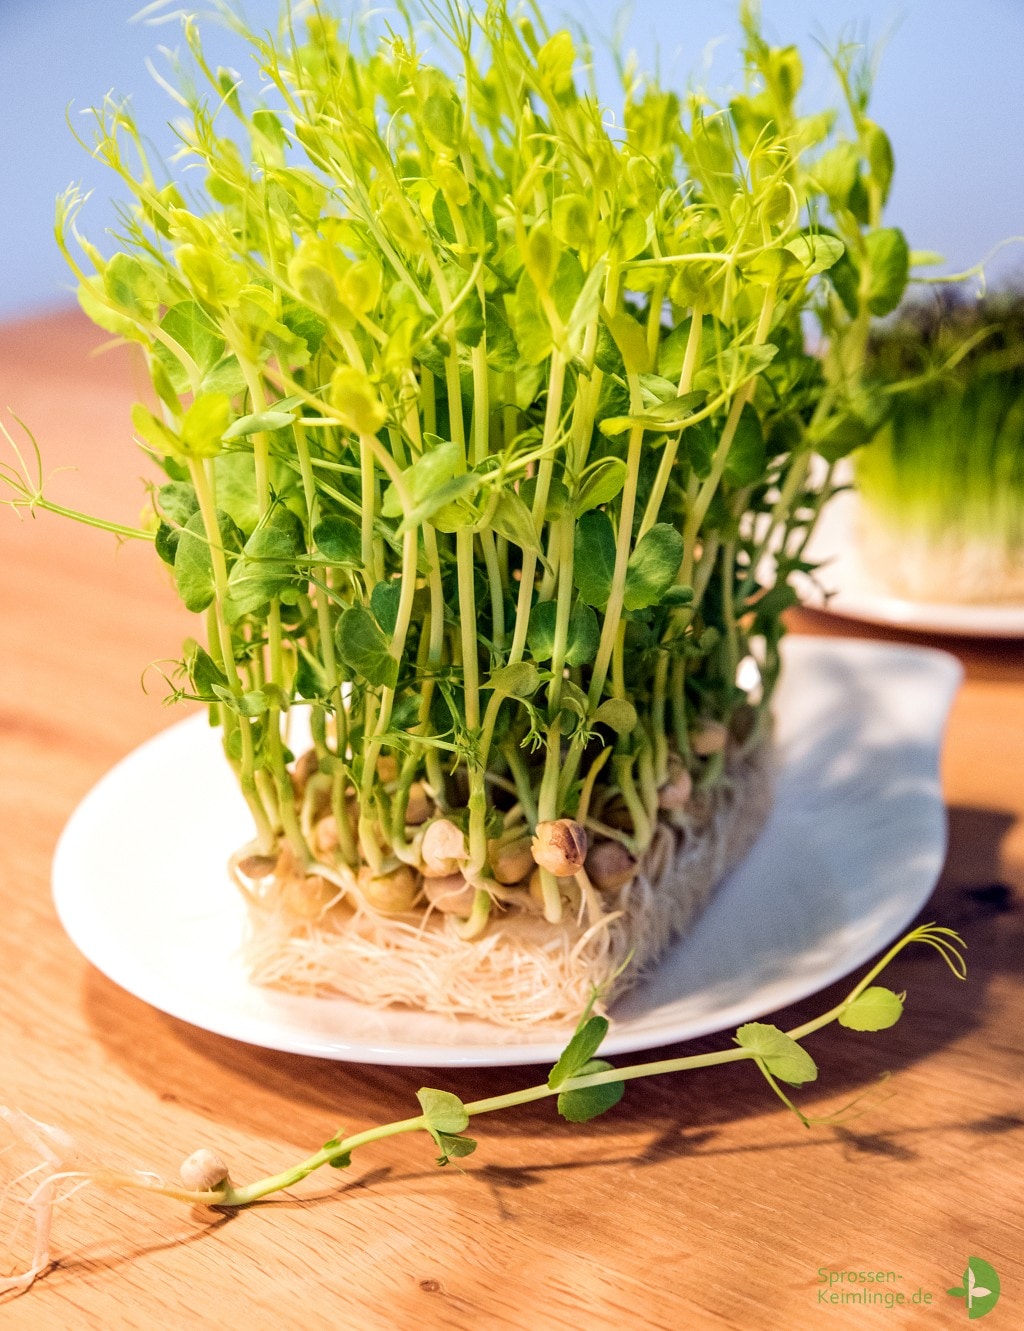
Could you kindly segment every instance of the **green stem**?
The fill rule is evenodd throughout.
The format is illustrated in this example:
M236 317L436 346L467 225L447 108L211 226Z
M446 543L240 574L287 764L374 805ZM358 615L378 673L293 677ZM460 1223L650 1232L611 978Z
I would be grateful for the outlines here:
M740 1045L705 1053L657 1060L570 1077L552 1086L551 1081L464 1104L463 1109L468 1120L565 1094L637 1080L753 1060L765 1072L765 1064L757 1051ZM359 1132L328 1144L295 1166L241 1188L229 1184L216 1191L191 1193L147 1181L139 1186L202 1204L235 1208L245 1206L277 1191L291 1187L321 1167L334 1162L347 1162L355 1149L401 1134L429 1130L427 1116L422 1114ZM965 975L957 947L961 941L952 932L924 925L901 938L839 1004L818 1017L784 1033L796 1042L836 1022L904 948L916 940L928 943L939 951L959 979Z
M227 594L227 569L213 493L202 460L189 459L189 471L202 515L211 561L215 593L214 603L221 658L231 694L240 699L245 690L235 660L231 632L222 611ZM255 820L261 851L272 852L276 842L275 831L255 782L255 753L249 719L239 714L238 721L241 746L241 785L243 794Z
M644 431L641 426L631 429L627 460L627 477L620 508L615 561L611 589L592 675L589 697L590 709L594 710L599 704L602 696L623 610L627 566L632 544L632 532L640 470L642 446ZM633 395L633 410L639 414L642 404L638 381L630 375Z
M670 482L680 444L685 431L681 430L678 434L670 438L664 445L659 467L637 536L638 542L655 525ZM690 329L678 386L678 393L681 398L690 392L697 366L702 339L704 305L698 300L692 310Z
M560 423L566 364L560 352L555 350L552 355L543 433L543 444L546 450L539 465L532 514L535 528L539 539L543 530L553 470L553 454ZM533 596L537 559L536 551L524 550L513 641L509 653L509 664L523 660Z

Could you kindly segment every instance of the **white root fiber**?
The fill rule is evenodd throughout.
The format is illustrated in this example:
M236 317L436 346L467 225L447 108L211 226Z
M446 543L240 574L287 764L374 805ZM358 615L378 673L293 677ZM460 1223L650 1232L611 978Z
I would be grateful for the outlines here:
M694 797L684 831L662 820L631 881L615 891L581 893L578 911L567 910L561 924L549 924L539 913L497 908L484 935L469 942L459 936L454 919L438 912L386 916L371 909L353 891L315 918L300 918L287 906L287 894L273 891L273 880L262 880L257 890L242 883L251 911L245 959L254 983L314 996L344 996L377 1008L400 1005L446 1015L477 1017L507 1028L574 1020L599 988L603 1006L637 982L692 925L723 877L749 850L767 818L772 799L771 744L763 745L727 766L727 778L711 791Z

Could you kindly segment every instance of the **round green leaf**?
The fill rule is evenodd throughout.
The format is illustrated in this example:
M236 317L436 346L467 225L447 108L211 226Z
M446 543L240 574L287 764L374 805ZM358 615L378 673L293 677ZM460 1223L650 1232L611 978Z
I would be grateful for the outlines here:
M738 1029L735 1037L736 1043L754 1053L774 1077L791 1085L800 1085L817 1079L817 1068L812 1058L798 1043L775 1026L761 1023L749 1023Z
M850 1029L861 1031L875 1031L889 1028L899 1020L903 1012L903 998L885 987L873 986L867 989L845 1008L838 1018L839 1024Z

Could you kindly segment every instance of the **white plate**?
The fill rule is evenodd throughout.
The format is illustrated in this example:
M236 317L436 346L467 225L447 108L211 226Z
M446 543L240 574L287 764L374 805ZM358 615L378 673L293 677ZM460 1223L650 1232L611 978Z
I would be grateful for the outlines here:
M668 954L651 980L616 1004L604 1053L614 1054L662 1045L738 1025L810 994L858 967L902 930L927 900L944 861L945 823L938 772L943 727L962 672L952 657L931 650L828 639L796 638L784 643L785 671L776 706L781 765L775 809L757 845L721 889L691 935ZM230 852L251 836L248 814L204 716L179 723L138 748L101 780L75 811L60 840L54 863L54 892L59 917L73 941L94 965L128 991L179 1019L219 1034L269 1048L358 1062L434 1066L501 1065L553 1061L566 1041L561 1028L511 1032L485 1023L401 1010L372 1011L348 1000L297 997L255 987L245 977L238 952L245 924L243 904L223 869Z
M854 492L844 491L834 497L825 508L808 549L807 558L823 565L816 574L819 586L808 583L804 601L813 608L872 623L882 624L914 631L976 637L1024 637L1024 605L1003 603L946 603L913 601L896 597L880 585L865 566L859 554L856 532L857 511L860 501Z

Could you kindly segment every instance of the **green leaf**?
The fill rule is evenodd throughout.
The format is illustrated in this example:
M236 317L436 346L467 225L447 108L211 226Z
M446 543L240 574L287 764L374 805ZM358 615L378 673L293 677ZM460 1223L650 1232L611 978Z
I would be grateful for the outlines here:
M849 410L834 418L816 444L817 452L829 462L836 462L870 441L877 432L878 426L865 420L853 410Z
M574 667L593 664L599 647L600 631L596 614L590 606L579 602L573 606L570 613L568 638L565 656L565 664Z
M317 354L327 330L326 324L310 310L299 304L290 303L285 305L282 311L281 321L296 337L305 342L311 357Z
M565 485L558 478L553 478L549 485L546 508L541 521L553 521L562 516L569 510L569 493ZM532 514L534 506L537 484L537 477L529 477L522 481L519 488L519 495Z
M485 330L485 318L484 307L475 289L459 305L455 317L458 340L463 345L474 348L480 344Z
M195 512L180 533L175 553L174 574L178 592L187 609L196 613L205 610L214 600L215 588L210 550L201 513ZM221 544L229 558L241 548L241 534L228 515L218 511Z
M845 245L835 236L824 234L802 234L785 246L786 251L794 256L803 266L808 277L831 269L842 257L845 252Z
M785 611L799 604L800 596L789 583L781 582L763 595L753 606L758 627L764 628L777 621Z
M491 518L490 526L497 534L523 549L536 553L540 553L540 541L531 512L519 494L509 489L503 489Z
M553 337L550 323L540 301L534 281L525 268L519 279L512 302L512 313L514 336L523 360L527 365L539 365L550 355L553 345Z
M339 515L328 515L317 524L312 533L313 544L322 554L335 565L361 565L361 535L359 527L354 521Z
M296 643L298 658L295 679L295 689L298 695L308 700L328 698L331 691L326 673L318 656L309 651L300 641Z
M828 277L850 318L856 318L860 305L860 271L847 252L829 272Z
M154 415L152 411L143 404L135 403L131 410L131 420L136 433L158 452L180 457L182 453L182 441L175 431Z
M840 1025L858 1031L876 1031L889 1028L899 1020L903 1012L903 998L887 988L873 985L865 990L843 1010L838 1019Z
M577 312L581 301L585 301L588 284L593 287L593 272L589 279L585 279L582 267L576 254L570 250L562 250L553 282L551 286L551 295L558 314L562 321L567 324ZM603 279L603 270L598 266L596 276L599 281Z
M157 504L160 512L179 526L184 526L199 509L198 500L193 486L186 482L169 482L159 488L157 495Z
M402 474L403 486L410 502L417 511L423 511L427 517L426 507L440 488L455 477L463 461L463 449L455 442L440 442L426 452ZM393 482L387 488L384 494L381 511L386 518L395 518L403 516L404 510L396 488Z
M205 649L191 637L184 642L184 662L193 690L197 696L206 701L212 701L217 697L216 688L226 688L228 681L224 673Z
M79 283L76 294L79 305L88 318L99 327L119 337L145 343L149 343L146 334L132 318L113 309L108 302L99 294L103 287L103 278L97 275L87 278Z
M818 186L836 204L844 208L849 206L849 201L859 181L860 153L856 144L844 140L827 150L809 169Z
M434 1130L431 1135L439 1149L440 1154L437 1159L437 1164L442 1167L447 1165L451 1159L463 1158L473 1153L477 1147L477 1141L470 1137L442 1132Z
M494 690L508 696L527 698L535 693L541 682L541 675L534 664L521 661L504 666L493 672L482 688Z
M538 602L533 608L530 616L527 639L531 652L535 659L542 662L550 660L553 654L557 612L557 603L554 601Z
M588 699L586 693L569 679L563 679L561 687L560 705L562 710L577 717L581 721L586 721L588 714Z
M252 720L268 712L269 704L267 694L261 690L255 690L239 694L233 694L229 688L217 685L213 685L213 691L221 702L238 715Z
M433 147L443 151L456 152L461 143L463 113L459 103L450 91L436 91L427 96L419 110L420 122L424 132Z
M223 393L206 393L196 396L184 416L181 429L182 450L194 458L215 458L223 449L222 439L231 419L231 406L229 397Z
M588 606L578 602L570 611L567 639L563 665L579 666L593 663L599 644L599 627L595 611ZM558 603L550 601L536 604L531 614L527 640L532 654L537 661L549 661L553 655Z
M889 314L899 305L908 282L910 265L910 250L903 232L897 228L886 228L870 232L865 238L871 277L868 294L868 307L873 315L882 316Z
M586 471L573 505L573 513L578 516L615 499L622 490L627 476L626 464L622 459L615 457L607 457L601 459Z
M448 533L476 525L480 515L469 503L480 488L483 478L477 473L470 472L453 478L440 487L406 516L397 531L400 536L412 526L427 520L440 531Z
M250 535L260 523L261 515L255 480L255 457L249 450L221 453L213 462L218 507L227 512L242 531Z
M148 321L153 319L157 311L159 293L151 272L136 256L121 252L113 255L103 272L103 283L107 293L115 303L130 314Z
M652 358L648 344L646 330L632 315L623 312L605 318L607 327L621 355L627 373L638 374L644 373L652 368Z
M329 398L331 406L337 411L344 425L356 433L364 435L375 435L383 426L387 418L387 411L373 383L365 372L350 365L343 365L334 370L331 380Z
M659 604L663 596L676 581L683 558L683 539L679 532L668 524L660 523L651 528L640 541L630 557L627 568L624 603L626 610L638 610Z
M682 437L682 456L692 469L695 476L700 480L704 480L710 475L718 440L714 425L711 420L706 419L699 424L687 430Z
M624 1082L618 1081L592 1087L563 1091L556 1100L558 1113L569 1122L578 1123L588 1122L612 1108L622 1099L625 1089ZM603 1060L595 1059L584 1065L577 1075L582 1076L612 1070L612 1065Z
M738 1029L735 1038L736 1043L754 1053L774 1077L791 1085L800 1085L817 1079L817 1069L813 1060L803 1047L775 1026L759 1023L748 1023Z
M203 374L199 387L201 392L222 392L233 398L248 389L246 381L236 356L230 355L222 358L207 372Z
M740 346L732 345L724 349L711 364L704 367L695 377L695 385L710 392L725 389L733 392L754 377L763 372L778 354L778 346L767 344Z
M566 1081L578 1075L586 1064L591 1061L606 1037L610 1022L603 1016L591 1015L581 1022L549 1074L548 1083L550 1088L555 1089Z
M242 417L233 422L223 435L225 442L241 437L264 432L273 432L287 427L293 424L297 413L297 408L293 406L290 410L282 409L283 404L278 404L275 408L269 409Z
M154 539L154 547L157 554L164 563L173 567L179 535L179 528L170 526L166 521L160 521Z
M491 369L505 373L515 371L520 359L519 349L512 330L498 302L488 299L485 306L485 313L487 340L487 362Z
M605 699L590 718L592 724L604 724L621 735L629 735L638 725L638 714L633 704L624 699Z
M211 371L224 354L225 342L201 306L190 300L175 305L168 309L160 323L161 329L181 347L196 364L202 374ZM181 364L172 351L161 343L155 345L155 356L165 363L172 373L181 371Z
M428 1088L421 1088L416 1094L421 1108L426 1127L435 1132L454 1135L462 1132L469 1125L469 1116L462 1101L455 1095L449 1092Z
M895 161L891 141L883 129L873 122L866 122L864 131L868 161L872 177L879 188L883 205L888 197L895 169Z
M600 424L601 431L607 436L611 437L624 433L627 429L637 428L656 433L671 433L681 428L685 423L707 400L707 389L699 389L683 396L653 405L641 414L606 418Z
M225 616L229 623L237 623L243 616L257 612L297 582L296 560L301 551L299 521L282 505L277 505L265 523L257 528L245 544L240 558L235 563L228 577L228 593L224 605Z
M393 635L396 627L402 590L401 580L392 579L378 582L371 592L370 603L372 611L382 630L389 636Z
M551 226L544 222L539 222L528 234L522 250L522 256L526 269L530 274L539 290L545 291L549 290L557 271L561 250Z
M744 407L728 454L723 475L731 484L742 487L754 484L763 476L767 463L767 452L760 418L752 405L748 402Z
M604 609L610 596L615 564L616 544L611 520L604 511L597 510L582 514L575 531L573 577L582 602L597 609Z
M371 685L393 688L397 682L398 662L390 653L390 644L369 609L358 605L346 609L340 617L336 629L336 645L340 657L358 679L362 679Z

